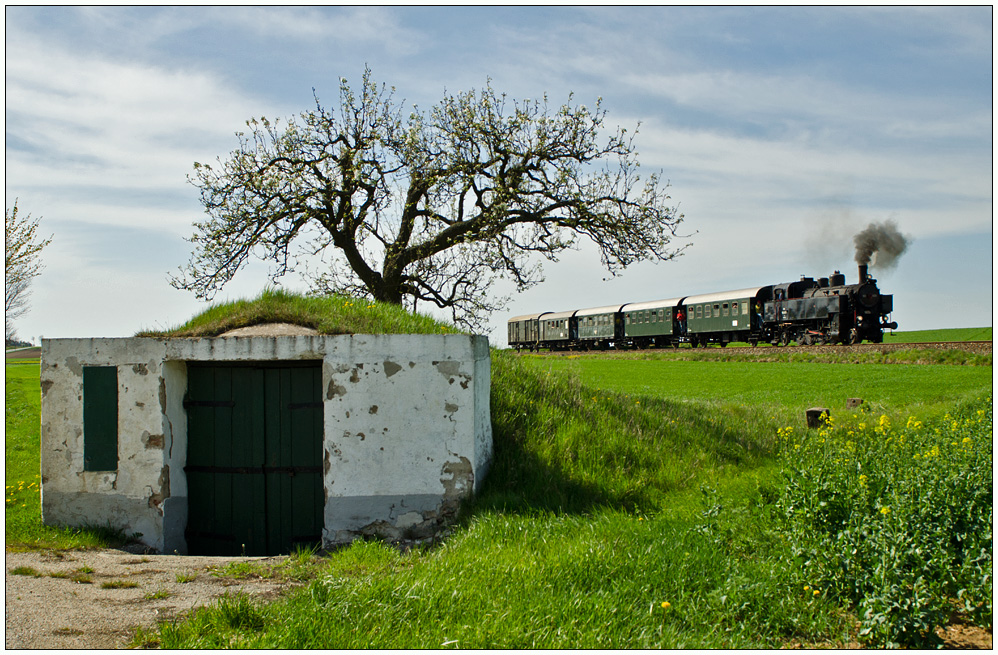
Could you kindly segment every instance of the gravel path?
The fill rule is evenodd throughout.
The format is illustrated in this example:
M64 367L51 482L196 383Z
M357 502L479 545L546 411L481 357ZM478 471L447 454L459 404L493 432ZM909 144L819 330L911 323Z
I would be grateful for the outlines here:
M139 555L120 550L88 550L80 551L5 552L5 648L10 649L105 649L126 647L137 627L152 628L160 621L169 620L193 608L210 604L222 594L241 592L272 599L291 586L287 581L266 578L236 579L219 577L210 573L234 561L278 562L283 558L246 558L157 555ZM28 567L40 575L11 574L15 569Z

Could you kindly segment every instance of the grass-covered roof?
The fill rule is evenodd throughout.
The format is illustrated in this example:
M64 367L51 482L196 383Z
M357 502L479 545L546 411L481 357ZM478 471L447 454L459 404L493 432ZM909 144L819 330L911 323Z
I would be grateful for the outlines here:
M270 323L286 323L313 328L321 334L434 334L461 333L454 326L420 314L415 314L399 306L340 296L308 296L277 289L267 289L257 298L212 304L185 323L175 328L159 331L147 330L135 335L142 337L214 337L234 329Z

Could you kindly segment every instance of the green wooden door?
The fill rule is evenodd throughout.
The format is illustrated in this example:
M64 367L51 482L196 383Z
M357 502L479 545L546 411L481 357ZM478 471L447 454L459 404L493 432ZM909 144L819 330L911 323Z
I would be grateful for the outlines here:
M270 555L286 553L300 545L309 546L320 542L323 522L321 363L302 365L209 365L197 363L188 364L188 392L185 400L188 416L187 480L188 484L188 519L186 537L190 554L231 555Z

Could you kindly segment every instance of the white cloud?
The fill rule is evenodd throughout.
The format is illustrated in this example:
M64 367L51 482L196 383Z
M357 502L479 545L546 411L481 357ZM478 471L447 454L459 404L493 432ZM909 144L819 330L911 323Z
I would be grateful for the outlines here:
M376 44L395 54L411 54L418 51L421 40L418 32L398 23L397 13L383 7L367 6L354 6L334 9L313 7L263 7L217 8L210 13L210 20L215 24L227 24L272 38L291 38L314 42L336 42L340 44Z
M906 212L915 218L920 231L967 233L990 227L990 171L982 167L980 156L961 152L866 150L850 144L830 144L823 148L802 140L777 140L727 134L712 130L688 130L652 123L643 126L638 139L644 166L653 170L660 168L675 182L674 195L681 200L690 188L702 193L708 192L717 202L712 218L744 216L747 211L765 212L766 220L776 220L781 213L811 211L830 202L869 212ZM950 216L944 224L937 219L943 210Z
M7 191L16 195L30 189L60 188L64 191L86 191L85 198L60 197L60 202L92 207L90 215L82 218L95 222L132 221L136 214L113 209L140 192L194 199L195 191L185 182L195 160L210 161L235 146L234 132L252 115L261 113L263 105L218 77L205 72L172 69L65 51L53 43L23 41L14 45L18 55L7 59L6 91L7 115ZM153 225L170 219L170 211L143 208L159 215ZM183 222L189 224L189 215L183 214ZM103 189L104 199L95 202ZM135 202L145 205L147 198Z

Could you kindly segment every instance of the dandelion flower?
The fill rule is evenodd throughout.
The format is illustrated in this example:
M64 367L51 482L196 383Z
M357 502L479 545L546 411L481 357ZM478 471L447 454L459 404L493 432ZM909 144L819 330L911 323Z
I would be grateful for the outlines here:
M883 515L887 515L890 514L891 510L889 506L885 506L880 509L880 513Z
M661 602L661 606L663 610L667 610L671 607L671 603L667 601Z

